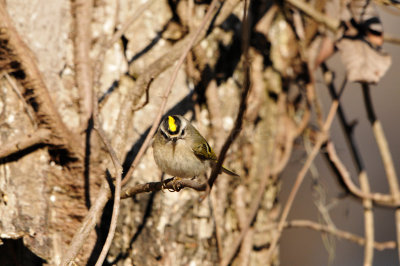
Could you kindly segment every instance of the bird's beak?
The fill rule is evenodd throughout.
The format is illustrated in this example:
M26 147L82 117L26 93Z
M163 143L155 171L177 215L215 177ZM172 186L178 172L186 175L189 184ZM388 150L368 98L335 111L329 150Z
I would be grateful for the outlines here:
M178 137L174 137L171 139L173 143L177 143L176 142L178 139Z

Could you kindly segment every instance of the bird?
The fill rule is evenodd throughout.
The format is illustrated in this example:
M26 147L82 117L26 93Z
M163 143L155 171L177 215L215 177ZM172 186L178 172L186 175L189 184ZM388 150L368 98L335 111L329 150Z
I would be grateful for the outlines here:
M154 160L161 171L176 178L194 178L203 175L218 162L216 154L206 140L192 124L187 119L180 115L168 115L163 118L156 133L152 144ZM236 176L240 175L222 166L221 171L229 175Z

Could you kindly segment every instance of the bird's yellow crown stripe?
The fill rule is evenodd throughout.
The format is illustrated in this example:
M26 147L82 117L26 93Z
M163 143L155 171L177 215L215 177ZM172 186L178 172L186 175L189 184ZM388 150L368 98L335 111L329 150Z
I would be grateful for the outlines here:
M175 119L171 116L168 117L169 129L172 131L170 132L175 132L177 127L176 124Z

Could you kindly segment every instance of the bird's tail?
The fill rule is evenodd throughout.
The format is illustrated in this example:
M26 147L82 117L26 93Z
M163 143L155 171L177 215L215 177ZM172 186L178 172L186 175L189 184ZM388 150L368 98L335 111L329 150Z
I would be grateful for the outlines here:
M236 176L238 177L240 176L231 170L223 166L222 166L220 171L219 174L223 173L222 172L232 176ZM216 167L215 166L217 162L218 161L212 161L211 164L212 167Z
M227 174L233 176L235 176L239 177L239 175L232 171L228 169L223 166L221 167L221 171Z

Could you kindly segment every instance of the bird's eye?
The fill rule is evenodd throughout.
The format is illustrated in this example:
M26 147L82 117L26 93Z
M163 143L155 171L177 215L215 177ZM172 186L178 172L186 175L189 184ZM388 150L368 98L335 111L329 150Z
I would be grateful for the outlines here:
M183 129L181 135L185 135L185 129Z

